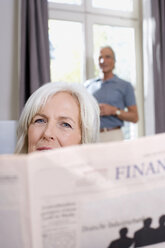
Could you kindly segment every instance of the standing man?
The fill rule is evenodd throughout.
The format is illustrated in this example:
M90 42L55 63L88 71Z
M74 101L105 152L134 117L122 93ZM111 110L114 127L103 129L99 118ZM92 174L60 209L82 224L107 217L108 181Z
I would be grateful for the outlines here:
M99 61L99 65L104 77L101 78L89 80L85 84L85 86L90 93L96 98L99 104L100 108L100 119L101 123L100 132L100 141L103 142L115 141L119 140L123 140L123 134L121 128L124 124L124 120L125 121L136 123L138 120L138 114L135 97L133 86L128 82L124 80L119 78L117 75L113 74L113 70L115 66L115 54L113 50L110 46L105 46L100 49Z

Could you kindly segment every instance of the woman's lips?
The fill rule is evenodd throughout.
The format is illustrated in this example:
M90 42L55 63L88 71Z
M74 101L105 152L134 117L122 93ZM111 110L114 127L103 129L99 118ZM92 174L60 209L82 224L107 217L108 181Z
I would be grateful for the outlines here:
M54 149L50 147L40 147L36 149L38 150L36 151L44 151Z

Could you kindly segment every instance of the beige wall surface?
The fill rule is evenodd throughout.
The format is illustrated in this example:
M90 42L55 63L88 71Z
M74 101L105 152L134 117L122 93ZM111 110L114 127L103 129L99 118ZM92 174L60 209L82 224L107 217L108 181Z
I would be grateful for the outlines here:
M1 36L0 41L0 120L16 120L18 117L18 104L19 100L18 93L19 89L18 76L18 37L18 31L19 27L18 23L19 19L19 0L0 0L0 32Z

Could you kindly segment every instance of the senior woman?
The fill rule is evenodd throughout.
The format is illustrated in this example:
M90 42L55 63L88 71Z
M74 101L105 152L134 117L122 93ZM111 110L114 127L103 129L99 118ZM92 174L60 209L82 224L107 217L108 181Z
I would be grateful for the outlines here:
M18 124L17 134L18 138L15 153L29 153L37 151L43 151L72 145L98 142L100 125L99 116L99 109L96 100L87 91L83 86L77 83L65 83L59 82L57 83L47 83L34 92L27 101L20 117Z

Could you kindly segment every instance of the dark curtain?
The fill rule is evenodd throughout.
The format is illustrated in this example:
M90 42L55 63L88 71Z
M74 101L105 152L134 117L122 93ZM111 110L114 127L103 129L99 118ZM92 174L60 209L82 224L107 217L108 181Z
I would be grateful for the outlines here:
M154 87L155 109L155 132L158 133L165 132L165 1L163 0L150 0L151 2L151 6L152 18L154 26L153 39L153 65L154 83Z
M21 0L21 50L20 73L20 109L21 111L26 101L31 94L38 88L45 83L50 81L50 68L49 51L48 28L48 7L47 0Z

